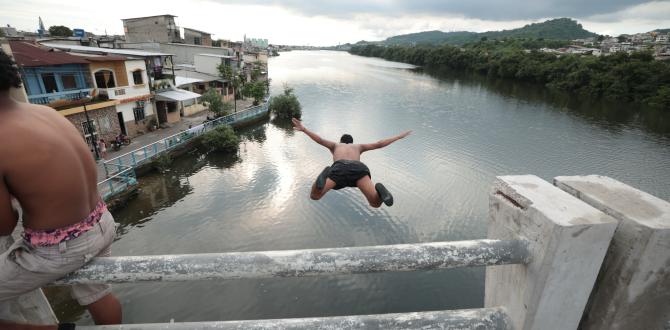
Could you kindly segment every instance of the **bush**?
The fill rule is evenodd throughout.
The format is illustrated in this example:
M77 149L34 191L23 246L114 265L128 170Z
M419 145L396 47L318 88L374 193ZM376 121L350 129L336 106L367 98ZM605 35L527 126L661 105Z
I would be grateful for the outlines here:
M224 102L223 102L221 97L216 90L212 88L200 97L204 105L208 106L209 110L214 113L216 117L222 116L226 114Z
M300 103L297 98L293 93L293 89L285 86L283 95L276 96L271 99L269 106L269 110L277 116L278 118L282 119L301 118L301 107Z
M233 152L238 150L240 140L233 129L227 125L223 125L218 127L213 130L206 133L203 137L203 144L217 151Z
M157 170L162 173L164 173L170 169L173 160L170 154L166 152L156 157L156 158L153 162L153 167Z

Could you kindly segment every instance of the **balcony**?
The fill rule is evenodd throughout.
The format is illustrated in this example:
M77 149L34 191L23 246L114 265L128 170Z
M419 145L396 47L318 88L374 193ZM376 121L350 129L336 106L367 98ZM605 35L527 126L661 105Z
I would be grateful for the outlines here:
M31 95L27 96L30 103L35 104L46 105L55 108L60 108L79 105L91 97L92 88L87 88L85 89L79 89L60 92Z

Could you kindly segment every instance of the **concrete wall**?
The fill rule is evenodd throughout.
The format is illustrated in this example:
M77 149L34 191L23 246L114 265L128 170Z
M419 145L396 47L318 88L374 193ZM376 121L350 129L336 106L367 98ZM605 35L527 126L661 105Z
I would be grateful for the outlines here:
M194 45L199 45L211 47L212 43L211 34L205 33L187 28L184 28L184 43ZM199 39L199 43L196 43L196 38Z
M180 37L179 32L174 21L174 17L166 16L153 16L155 17L136 18L138 19L124 20L123 22L125 37L127 42L169 42L180 41Z
M490 203L488 237L498 239L524 238L528 242L532 260L527 264L486 267L485 307L505 306L516 330L529 329L547 330L558 329L576 329L616 226L616 221L607 215L568 194L536 176L500 176L494 184L490 197Z
M117 114L116 107L112 106L94 110L88 110L88 115L91 120L96 122L98 129L98 139L102 138L108 142L112 140L121 133ZM68 115L65 117L75 126L82 136L84 136L83 126L82 125L86 120L86 115L82 112Z
M195 55L194 59L194 63L196 71L213 75L218 76L218 71L217 67L222 63L222 59L218 57L209 56L201 55Z
M670 329L670 203L608 177L591 175L587 176L557 177L554 181L557 186L605 213L610 215L618 221L618 225L599 275L598 282L594 289L580 327L585 330L598 329Z

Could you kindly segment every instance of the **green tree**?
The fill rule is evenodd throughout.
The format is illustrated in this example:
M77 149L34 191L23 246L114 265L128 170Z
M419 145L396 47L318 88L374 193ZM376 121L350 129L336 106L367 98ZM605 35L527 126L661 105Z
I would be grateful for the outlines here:
M73 31L69 28L61 25L62 26L50 26L48 30L50 35L53 36L71 37L73 35Z
M227 152L234 152L238 150L240 141L234 130L230 126L226 125L222 125L215 128L215 129L204 134L203 139L203 144L211 148L216 151Z
M236 102L237 98L237 92L240 86L240 82L239 75L235 75L234 69L231 64L222 63L217 66L217 70L219 73L219 77L229 82L233 88L234 102L234 111L237 112Z
M266 85L264 81L255 81L247 83L242 89L242 93L246 96L254 99L253 105L258 105L265 96L267 91Z
M269 110L277 116L278 118L282 119L301 118L301 107L300 103L295 94L293 94L293 89L287 86L284 86L284 94L272 97L269 106Z
M220 116L225 115L224 103L222 100L221 96L216 90L216 89L211 88L206 93L201 96L201 101L208 107L210 111L214 113L216 117Z

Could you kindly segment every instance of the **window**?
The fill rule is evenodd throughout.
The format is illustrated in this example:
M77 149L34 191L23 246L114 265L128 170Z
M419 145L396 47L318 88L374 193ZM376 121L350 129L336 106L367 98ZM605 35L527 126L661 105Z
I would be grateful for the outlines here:
M70 90L77 89L77 87L76 78L74 74L64 74L60 76L61 80L64 90Z
M194 44L197 45L201 45L202 43L201 38L199 37L194 37Z
M137 101L135 107L133 108L134 118L136 123L141 120L145 119L145 102L143 101Z
M94 74L96 82L96 86L99 88L111 88L115 87L115 82L114 77L112 71L108 70L100 70Z
M45 93L51 93L58 92L58 88L55 77L53 73L46 73L41 75L45 90Z
M144 84L142 74L142 70L137 70L132 72L134 83L136 85Z

